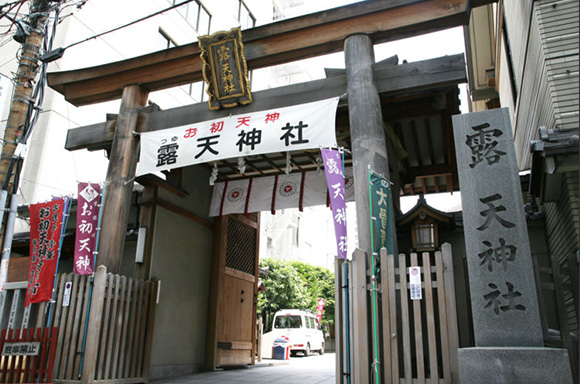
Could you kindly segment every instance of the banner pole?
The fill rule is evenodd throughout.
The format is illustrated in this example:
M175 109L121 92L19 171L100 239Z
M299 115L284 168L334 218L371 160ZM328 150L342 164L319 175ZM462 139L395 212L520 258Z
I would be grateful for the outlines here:
M86 340L87 336L90 311L91 304L92 298L92 294L94 283L94 276L96 268L96 261L98 253L99 234L101 229L102 209L105 191L105 183L101 187L101 198L99 208L99 212L97 229L95 245L93 253L93 272L91 275L91 279L89 291L89 297L87 309L87 313L85 327L83 337L83 342L81 352L80 363L78 375L79 379L82 375L82 371L83 365L86 346Z
M46 328L50 326L53 308L55 292L56 290L56 279L58 272L59 263L61 254L62 246L64 239L72 205L72 198L64 198L64 204L62 224L60 237L59 242L59 246L57 256L57 261L55 270L54 274L52 294L49 306L49 313L47 321Z
M377 312L377 301L376 270L376 261L375 257L376 253L374 249L374 227L373 223L376 219L373 214L372 183L371 175L372 171L369 164L368 169L369 197L370 219L371 249L371 280L372 302L372 321L373 355L372 369L375 374L375 384L378 384L380 379L380 375L378 367L379 363L378 345L378 334L377 325L378 321Z
M345 291L345 325L346 357L346 372L347 384L351 384L350 359L350 314L349 291L348 266L349 262L346 258L344 263ZM339 148L339 152L341 153L342 161L342 170L346 184L345 161L344 148Z
M10 205L5 229L5 233L1 255L0 268L0 292L4 292L4 287L7 280L7 276L12 244L14 232L14 226L16 218L17 210L18 206L19 198L17 194L13 194L10 198Z

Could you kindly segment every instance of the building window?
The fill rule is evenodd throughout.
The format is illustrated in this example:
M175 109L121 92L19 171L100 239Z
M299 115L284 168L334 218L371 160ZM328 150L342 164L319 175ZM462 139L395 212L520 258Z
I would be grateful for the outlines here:
M239 0L238 15L238 20L242 29L251 28L255 27L256 19L247 6L243 0Z
M203 5L198 1L193 1L177 8L177 10L187 21L200 35L204 35L209 34L211 21L211 15ZM182 0L173 0L173 5L178 3Z

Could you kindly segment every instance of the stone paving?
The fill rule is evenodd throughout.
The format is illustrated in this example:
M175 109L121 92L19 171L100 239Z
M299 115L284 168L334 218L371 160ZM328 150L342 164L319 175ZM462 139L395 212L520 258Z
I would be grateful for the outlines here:
M286 384L335 384L335 353L328 353L322 356L312 354L310 357L293 357L289 361L275 360L264 360L255 366L243 369L221 370L195 374L153 382L153 384L206 384L229 383L250 383L263 384L267 383Z

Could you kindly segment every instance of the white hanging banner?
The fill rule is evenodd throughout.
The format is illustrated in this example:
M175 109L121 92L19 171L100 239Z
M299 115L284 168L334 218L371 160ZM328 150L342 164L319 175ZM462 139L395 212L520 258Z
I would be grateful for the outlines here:
M252 113L236 115L199 123L168 129L141 133L141 147L137 175L172 169L200 163L204 163L243 156L336 146L335 124L336 112L339 97L288 107L278 108Z
M301 208L328 204L329 198L324 171L310 171L308 172L274 176L265 176L241 180L215 183L209 213L209 217L221 216L227 214L240 213L244 214L263 211L273 211L290 208ZM354 201L354 185L352 177L352 166L345 169L346 178L345 189L345 195L346 201Z

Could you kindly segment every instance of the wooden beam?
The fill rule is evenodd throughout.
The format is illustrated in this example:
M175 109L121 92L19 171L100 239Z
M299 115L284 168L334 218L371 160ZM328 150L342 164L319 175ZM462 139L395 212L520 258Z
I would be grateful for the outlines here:
M139 199L139 204L145 206L150 205L154 205L159 206L188 219L212 230L214 229L214 225L213 221L208 220L199 216L192 212L183 208L178 205L158 197L154 196L153 197L143 198Z
M170 192L180 197L184 197L190 195L187 191L181 188L171 184L159 177L153 174L148 174L137 177L135 180L140 184L144 186L157 186Z
M459 54L380 69L373 72L378 92L382 94L395 94L399 92L410 92L458 84L466 81L465 62L463 54ZM256 92L253 95L254 102L249 105L237 107L235 114L242 114L314 101L346 94L346 76L338 76L330 79L323 79ZM206 102L165 110L153 111L149 113L145 123L141 128L141 132L163 129L205 121L227 116L231 114L232 110L209 111ZM111 122L107 122L68 130L65 148L69 150L87 149L94 150L109 148L112 139Z
M452 167L447 164L437 164L435 165L422 165L415 167L411 167L407 169L405 176L405 180L409 182L413 180L418 177L430 177L445 176L453 174Z
M133 132L137 129L139 117L138 111L146 105L148 93L139 86L127 86L124 91L118 120L116 126L105 185L105 191L102 212L102 219L105 224L101 230L98 254L98 263L107 267L108 272L119 273L125 240L125 236L131 203L132 189L138 157L138 142Z
M367 34L375 44L423 34L467 24L469 12L469 0L368 0L346 6L285 20L244 31L243 42L248 69L256 69L341 51L345 37L356 33ZM119 99L126 84L138 84L151 92L202 80L202 64L199 47L197 42L122 61L90 68L48 74L48 85L64 95L67 101L77 106ZM480 0L479 2L494 2L490 0Z

